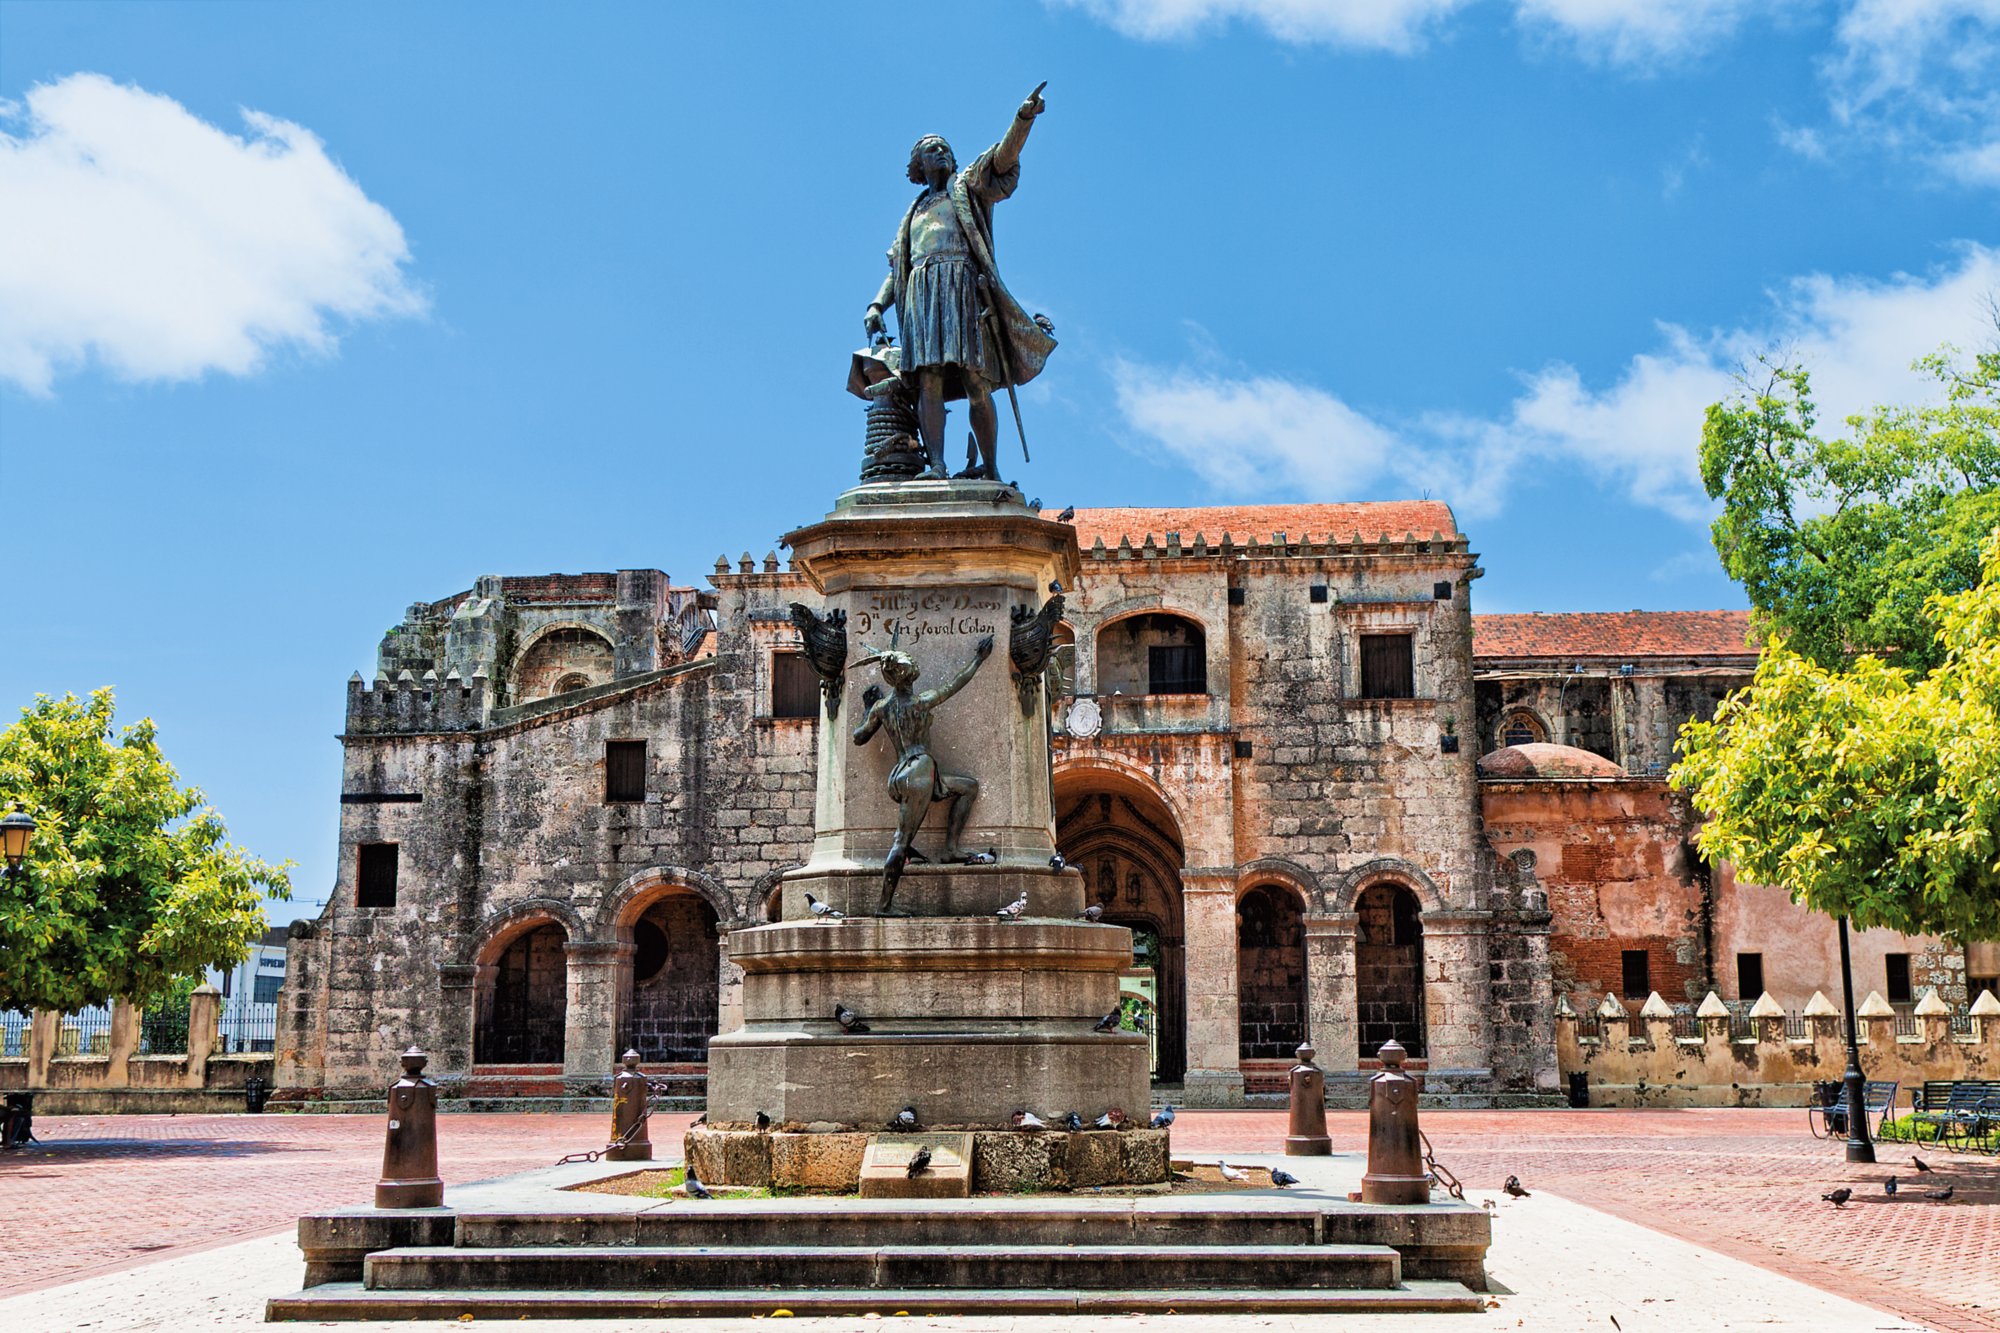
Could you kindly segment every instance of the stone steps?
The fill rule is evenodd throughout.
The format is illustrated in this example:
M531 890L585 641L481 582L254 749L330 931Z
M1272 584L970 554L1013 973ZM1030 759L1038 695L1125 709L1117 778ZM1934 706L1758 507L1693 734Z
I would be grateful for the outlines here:
M565 1289L594 1291L767 1289L778 1295L793 1289L935 1291L955 1292L1016 1285L1052 1289L1139 1289L1169 1272L1177 1286L1242 1290L1282 1286L1294 1289L1394 1289L1401 1284L1400 1258L1394 1247L1375 1245L1224 1245L1156 1246L1077 1245L743 1246L567 1246L498 1248L448 1247L395 1249L369 1255L362 1284L370 1291Z
M561 1290L475 1290L371 1291L356 1283L330 1283L267 1302L267 1319L279 1321L732 1317L768 1315L781 1308L796 1315L953 1314L1078 1315L1244 1313L1470 1313L1484 1310L1487 1298L1457 1282L1411 1280L1394 1289L1302 1289L1289 1286L1256 1290L1170 1287L1131 1289L912 1289L630 1292Z

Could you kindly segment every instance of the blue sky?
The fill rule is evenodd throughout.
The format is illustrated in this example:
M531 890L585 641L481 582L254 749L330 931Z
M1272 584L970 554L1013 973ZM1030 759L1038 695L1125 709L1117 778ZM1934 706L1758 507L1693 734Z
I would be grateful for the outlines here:
M841 381L908 187L902 165L920 133L944 132L966 157L994 140L1031 86L1050 81L1017 196L998 210L998 250L1010 285L1063 339L1047 373L1021 396L1035 463L1005 469L1050 503L1153 505L1434 496L1452 501L1485 564L1476 610L1740 606L1710 554L1694 461L1701 413L1743 361L1774 350L1814 369L1829 416L1921 393L1907 363L1940 343L1989 341L2000 274L2000 0L1679 0L1176 0L924 7L903 31L882 11L825 6L3 3L0 30L0 550L12 575L0 700L115 684L125 717L156 717L168 752L258 854L298 861L298 899L317 904L331 885L343 684L409 602L452 594L481 574L656 567L697 583L719 552L762 554L854 480L862 431Z

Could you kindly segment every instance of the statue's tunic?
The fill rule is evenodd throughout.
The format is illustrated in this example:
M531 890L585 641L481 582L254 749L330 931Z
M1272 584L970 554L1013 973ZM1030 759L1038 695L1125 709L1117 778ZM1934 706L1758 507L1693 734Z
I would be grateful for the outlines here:
M1055 343L1001 285L992 255L991 205L1012 195L1020 179L1019 163L1006 173L996 170L991 149L954 175L943 191L924 190L906 213L889 254L905 371L942 367L958 373L948 376L948 397L964 397L963 375L974 374L989 385L1023 384L1038 374ZM981 313L988 305L1006 346L997 346ZM989 289L983 301L979 287L983 276Z

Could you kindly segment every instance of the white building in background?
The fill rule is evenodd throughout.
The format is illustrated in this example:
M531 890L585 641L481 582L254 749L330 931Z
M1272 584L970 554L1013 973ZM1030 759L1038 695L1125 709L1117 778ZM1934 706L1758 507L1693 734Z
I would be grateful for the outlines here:
M251 946L244 960L231 970L210 969L205 979L222 992L220 1022L221 1050L227 1053L274 1051L278 993L286 972L287 928L280 926L268 929L260 940Z

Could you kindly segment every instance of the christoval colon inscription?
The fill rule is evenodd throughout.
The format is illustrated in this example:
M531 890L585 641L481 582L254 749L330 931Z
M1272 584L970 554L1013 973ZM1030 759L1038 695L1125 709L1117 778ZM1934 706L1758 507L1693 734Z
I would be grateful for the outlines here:
M1006 605L999 595L990 592L936 591L932 592L892 592L863 594L849 616L852 629L861 636L883 636L904 647L946 636L980 636L996 634L1005 618Z

